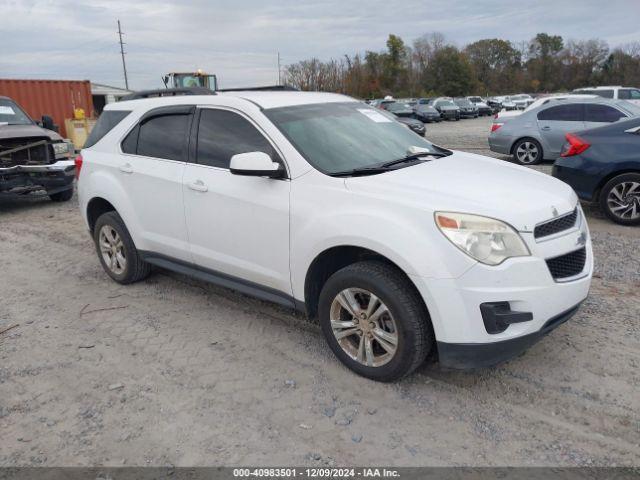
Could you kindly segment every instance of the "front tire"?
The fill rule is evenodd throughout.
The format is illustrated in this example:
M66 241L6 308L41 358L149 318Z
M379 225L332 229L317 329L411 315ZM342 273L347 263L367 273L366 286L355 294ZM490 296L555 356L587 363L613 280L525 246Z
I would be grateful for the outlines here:
M65 202L70 200L73 196L73 188L70 188L70 189L55 193L51 194L49 194L49 198L54 202Z
M142 260L128 231L121 217L114 210L103 214L97 219L94 229L94 241L99 259L106 273L115 281L121 284L129 284L146 278L150 272L150 265Z
M517 141L512 150L512 154L514 161L521 165L531 165L538 164L542 161L543 155L543 151L541 145L537 140L530 138L524 138Z
M427 310L417 292L407 277L395 268L381 262L365 261L350 265L333 274L326 282L321 292L319 302L319 315L321 327L326 340L334 353L346 366L358 374L377 381L390 382L406 376L422 364L432 348L434 340Z
M640 225L640 174L636 173L629 173L616 176L607 182L600 193L599 200L601 208L608 218L617 223L623 225Z

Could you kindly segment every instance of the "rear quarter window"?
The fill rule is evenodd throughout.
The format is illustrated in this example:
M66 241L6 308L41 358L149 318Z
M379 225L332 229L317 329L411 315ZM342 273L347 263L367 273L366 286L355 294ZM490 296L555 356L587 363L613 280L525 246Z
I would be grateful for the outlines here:
M83 148L88 148L94 145L99 141L110 131L117 125L127 116L131 113L130 111L120 110L106 110L108 111L103 111L94 127L88 137Z

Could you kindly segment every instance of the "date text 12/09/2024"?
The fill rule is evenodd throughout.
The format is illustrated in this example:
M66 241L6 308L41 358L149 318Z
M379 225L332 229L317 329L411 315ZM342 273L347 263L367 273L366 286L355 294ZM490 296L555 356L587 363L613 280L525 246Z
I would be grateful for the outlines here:
M248 477L285 478L385 478L400 478L398 470L382 468L314 468L253 468L240 468L233 470L233 476L237 478Z

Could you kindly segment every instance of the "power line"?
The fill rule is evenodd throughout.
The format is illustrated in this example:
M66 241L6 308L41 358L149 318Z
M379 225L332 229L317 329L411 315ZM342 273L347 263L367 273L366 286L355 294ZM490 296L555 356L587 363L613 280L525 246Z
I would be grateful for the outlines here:
M122 60L123 69L125 82L125 87L127 90L129 89L128 82L127 72L125 60L125 53L123 48L122 33L121 28L120 21L118 18L117 22L118 26L119 41L120 45L120 49Z

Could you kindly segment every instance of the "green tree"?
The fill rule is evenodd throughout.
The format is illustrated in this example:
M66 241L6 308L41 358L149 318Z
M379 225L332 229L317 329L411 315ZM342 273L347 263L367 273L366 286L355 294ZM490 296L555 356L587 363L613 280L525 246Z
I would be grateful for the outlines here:
M465 55L460 52L455 46L446 46L436 52L433 57L430 63L427 78L426 90L437 92L449 96L459 96L467 94L472 91L475 85L475 80L472 68Z
M406 48L402 39L396 35L390 34L386 43L387 49L386 54L383 54L384 64L383 83L386 88L393 92L400 92L406 85L406 75L407 71L406 64L408 55Z
M516 81L517 75L521 67L521 56L519 51L515 49L511 43L507 41L499 39L483 39L470 44L465 48L465 52L480 84L481 93L492 93L508 91Z
M563 50L563 40L561 36L553 35L549 35L546 33L539 33L531 41L529 45L529 59L527 63L527 68L531 81L536 80L539 82L540 89L546 91L554 91L559 85L558 70L560 63L557 55Z

